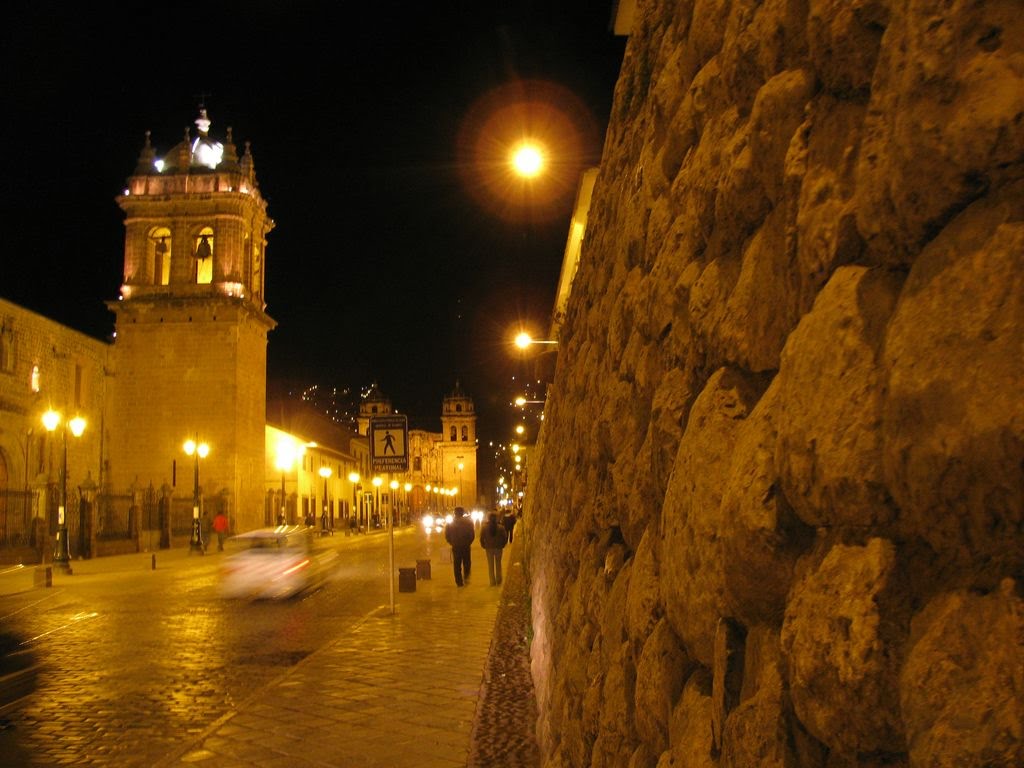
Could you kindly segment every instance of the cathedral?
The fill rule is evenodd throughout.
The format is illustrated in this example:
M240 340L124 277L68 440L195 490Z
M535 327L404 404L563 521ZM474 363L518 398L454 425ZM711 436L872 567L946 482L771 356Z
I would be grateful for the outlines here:
M389 508L396 522L440 506L474 506L478 501L476 474L476 420L472 400L457 386L441 403L441 432L409 431L409 472L372 478L365 428L372 416L395 413L389 400L375 389L360 408L359 435L343 429L324 430L267 415L267 343L276 322L265 311L266 238L274 227L258 185L250 146L239 152L229 127L222 142L214 139L207 110L201 107L193 129L165 154L158 153L147 134L136 167L116 201L125 216L124 266L119 298L106 304L116 317L113 343L97 340L0 298L0 545L15 555L33 547L44 560L50 543L65 527L75 556L133 551L187 542L195 515L226 511L237 533L280 520L347 525L370 505L375 512L390 511L369 489L384 483L393 491ZM298 447L286 463L280 454L282 442Z

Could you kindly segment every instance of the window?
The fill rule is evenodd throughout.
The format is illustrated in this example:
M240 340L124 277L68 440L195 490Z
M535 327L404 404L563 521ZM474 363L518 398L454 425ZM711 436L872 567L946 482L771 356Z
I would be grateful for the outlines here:
M459 439L459 434L454 424L452 424L451 436L451 440L454 444L454 442Z
M74 400L75 408L83 408L83 403L84 395L83 391L84 387L84 383L83 368L81 364L76 363L74 371Z
M12 373L14 369L13 340L13 318L5 317L0 332L0 371L7 373Z
M213 279L213 263L214 243L213 230L209 227L205 227L197 234L194 253L196 262L196 284L211 284Z
M165 227L160 227L153 230L150 234L150 248L147 267L147 280L156 285L168 285L170 281L171 249L171 234L169 229Z
M468 441L468 427L463 425L462 430L462 438L461 436L462 441Z
M462 413L462 405L461 403L457 403L455 408L456 412Z
M40 389L40 372L38 364L34 364L32 367L30 383L30 388L33 393L39 393Z

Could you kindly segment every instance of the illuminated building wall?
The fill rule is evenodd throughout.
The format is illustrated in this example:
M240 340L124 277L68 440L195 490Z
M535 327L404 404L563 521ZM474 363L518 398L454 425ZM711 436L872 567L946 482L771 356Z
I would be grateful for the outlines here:
M212 447L200 470L204 495L225 494L237 527L243 530L263 523L267 334L276 324L263 310L265 236L273 227L257 185L248 148L239 159L229 134L224 147L208 135L209 124L204 109L196 122L200 134L159 158L147 139L137 166L118 202L125 214L124 280L120 300L107 304L117 317L111 384L110 480L115 489L135 483L190 485L192 464L181 448L185 439L196 434Z

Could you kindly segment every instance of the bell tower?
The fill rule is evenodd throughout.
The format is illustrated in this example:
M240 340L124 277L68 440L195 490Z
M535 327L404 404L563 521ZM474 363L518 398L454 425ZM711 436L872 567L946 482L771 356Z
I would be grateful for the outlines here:
M223 144L212 137L206 108L200 107L194 137L187 128L182 141L160 157L147 134L138 162L117 202L125 214L124 272L119 300L107 303L116 316L111 400L119 410L111 415L108 477L116 490L133 484L173 485L176 496L193 493L193 463L181 448L187 438L197 438L210 446L209 454L198 467L204 507L213 517L212 501L226 508L240 531L263 524L267 336L276 324L265 312L265 240L274 225L258 186L249 144L239 158L229 126Z
M461 493L461 505L469 509L477 504L477 488L476 455L477 451L476 418L473 400L463 390L457 381L454 390L444 398L442 405L442 433L439 445L442 455L444 478L458 480Z

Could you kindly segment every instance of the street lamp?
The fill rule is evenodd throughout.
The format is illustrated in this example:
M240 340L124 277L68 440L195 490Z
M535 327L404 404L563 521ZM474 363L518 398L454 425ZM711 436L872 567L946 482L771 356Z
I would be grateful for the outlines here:
M69 421L63 421L61 414L51 409L44 413L42 420L47 431L52 433L58 426L63 424L62 433L62 456L60 504L58 510L58 516L55 546L53 554L53 563L70 575L72 571L70 563L70 554L66 513L67 505L67 473L68 469L67 432L69 426L75 438L81 437L86 426L86 420L78 415Z
M200 515L201 500L199 478L199 460L207 456L210 450L207 442L199 443L197 434L195 439L190 439L185 442L183 447L186 454L194 457L194 485L192 533L190 539L190 554L196 552L203 555L205 549L202 534Z
M522 396L516 398L514 402L516 406L522 407L526 404L543 404L546 402L542 400L530 400Z
M380 518L380 487L383 483L383 479L379 476L373 477L371 482L375 489L375 493L374 514L378 522Z
M276 444L276 456L275 465L281 472L281 504L278 519L278 525L285 525L287 521L286 508L286 473L291 470L296 459L305 452L305 446L300 447L291 439L287 437L281 437Z
M348 474L348 479L352 485L353 503L350 515L355 516L358 524L362 522L359 516L358 500L357 495L360 480L360 476L358 472L353 471Z
M391 507L389 515L392 527L396 521L396 511L397 499L396 492L400 485L399 481L392 479L389 484L391 491L390 499Z
M510 160L513 168L517 175L526 178L532 178L537 176L544 170L545 160L543 152L537 144L529 142L523 142L514 148L511 153Z
M514 340L515 345L521 349L525 350L531 346L537 344L552 345L557 346L558 344L557 340L547 340L533 339L530 334L524 331L519 333Z
M323 513L321 519L322 533L325 534L328 532L328 513L329 509L328 494L328 480L332 474L331 468L326 466L321 466L318 472L323 479L324 483L323 506ZM331 519L332 525L329 527L333 528L333 515Z

